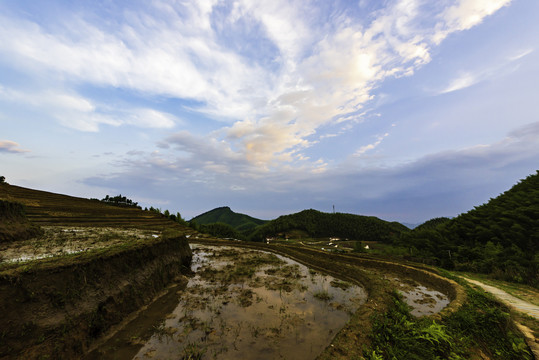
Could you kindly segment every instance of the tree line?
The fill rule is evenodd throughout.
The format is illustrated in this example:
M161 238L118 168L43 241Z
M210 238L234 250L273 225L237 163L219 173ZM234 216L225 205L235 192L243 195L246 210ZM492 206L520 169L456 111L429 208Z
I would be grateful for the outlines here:
M138 203L120 194L121 195L113 196L106 195L101 201L105 203L110 204L117 206L134 207L142 209L138 205Z

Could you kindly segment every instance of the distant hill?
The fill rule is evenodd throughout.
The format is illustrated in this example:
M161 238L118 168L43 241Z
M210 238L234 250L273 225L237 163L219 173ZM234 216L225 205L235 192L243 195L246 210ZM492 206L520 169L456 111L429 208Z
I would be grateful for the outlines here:
M429 220L415 227L414 230L431 229L435 228L440 225L445 223L451 220L450 218L444 217L438 217Z
M268 221L259 219L243 214L234 212L228 207L220 207L197 216L190 220L191 222L195 222L200 225L207 225L219 223L228 225L238 232L243 233L247 233L249 232L258 226L267 223Z
M341 213L325 213L312 209L299 212L294 214L282 216L263 225L257 228L249 239L256 241L261 241L268 237L274 237L279 235L296 234L293 236L301 236L302 233L307 237L333 237L346 238L351 240L374 241L390 242L404 232L410 231L407 227L397 222L388 222L372 216L365 216Z
M490 274L496 278L539 286L539 170L502 194L488 202L450 220L445 219L433 220L440 223L436 226L421 226L401 238L400 244L409 248L415 257L452 269Z

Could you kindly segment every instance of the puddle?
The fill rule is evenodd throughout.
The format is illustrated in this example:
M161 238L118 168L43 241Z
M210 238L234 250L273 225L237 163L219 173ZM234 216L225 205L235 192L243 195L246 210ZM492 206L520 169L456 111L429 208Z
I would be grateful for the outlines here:
M265 252L243 249L221 247L217 248L199 245L191 245L193 249L193 262L192 269L195 273L184 290L178 293L179 305L167 315L148 340L140 341L141 347L133 359L315 359L345 324L349 318L366 300L366 293L362 288L313 271L302 265L289 259ZM115 358L115 354L110 354L107 358Z
M398 283L397 290L403 297L405 302L411 307L411 314L417 317L432 315L438 313L450 303L450 300L448 296L440 292L418 284L414 282L402 281L396 278L395 277L394 282Z
M94 249L106 247L139 239L149 239L156 236L150 231L134 229L80 227L44 227L44 234L39 237L27 240L0 244L0 263L9 263L30 261L34 260L83 252Z

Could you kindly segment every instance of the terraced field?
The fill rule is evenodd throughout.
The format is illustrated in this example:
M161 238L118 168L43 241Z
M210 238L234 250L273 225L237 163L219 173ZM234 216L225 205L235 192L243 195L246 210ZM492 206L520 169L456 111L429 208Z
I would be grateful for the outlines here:
M173 227L185 231L189 231L188 227L182 227L157 213L149 211L144 211L131 207L119 207L106 204L97 200L92 200L47 192L9 185L1 185L0 190L0 200L19 202L25 205L28 219L39 225L54 226L54 225L71 226L116 227L123 227L155 229L160 230Z
M79 358L91 350L119 324L141 309L154 306L160 315L164 308L159 299L168 299L166 308L172 312L178 301L179 290L188 282L182 277L191 262L191 250L186 241L218 248L222 246L269 252L288 258L306 266L311 270L363 288L368 297L339 332L335 330L331 342L317 358L323 359L448 358L455 359L532 359L529 349L513 323L505 307L482 293L448 278L449 274L417 264L405 264L369 255L328 252L301 244L270 244L220 240L200 234L156 213L133 208L111 206L99 201L73 197L2 184L0 188L0 199L25 204L28 219L42 227L44 234L40 237L3 244L2 251L10 251L8 261L0 269L0 308L7 315L0 319L0 334L0 358L33 359L48 355L52 358ZM436 300L425 295L417 304L433 308L432 312L415 317L394 290L414 296L410 291L419 285L436 290L448 297L449 304L441 311L429 305ZM152 345L143 354L153 354ZM157 327L158 335L168 328ZM220 303L230 302L227 298Z

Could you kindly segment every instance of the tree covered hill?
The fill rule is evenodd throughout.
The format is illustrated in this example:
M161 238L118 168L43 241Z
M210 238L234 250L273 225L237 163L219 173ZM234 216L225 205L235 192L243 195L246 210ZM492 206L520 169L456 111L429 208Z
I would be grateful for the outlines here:
M406 226L396 222L388 222L372 216L365 216L341 213L325 213L311 209L299 212L294 214L282 216L259 227L251 234L250 239L256 241L262 241L266 238L299 231L304 233L310 237L333 237L346 238L352 240L391 242L394 238L398 237L400 233L410 231Z
M434 229L435 228L440 225L449 221L450 221L450 218L444 217L438 217L429 220L415 227L414 230Z
M449 268L491 274L496 278L539 286L539 170L497 197L453 219L443 221L436 227L420 227L409 233L403 235L399 242L400 245L408 247L415 257Z
M234 212L228 207L220 207L197 216L190 220L190 222L194 222L199 225L207 225L219 223L228 225L238 232L243 233L249 232L258 226L266 223L268 221L259 219L243 214Z

